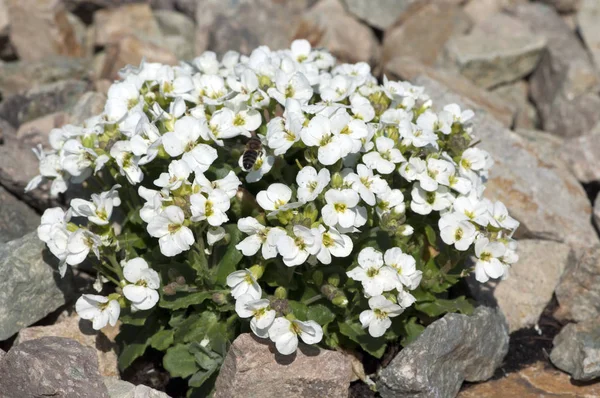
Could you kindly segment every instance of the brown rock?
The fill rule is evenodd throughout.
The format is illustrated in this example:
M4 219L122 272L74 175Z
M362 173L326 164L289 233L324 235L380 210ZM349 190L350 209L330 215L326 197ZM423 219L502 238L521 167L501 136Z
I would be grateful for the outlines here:
M114 340L119 330L119 326L113 327L107 326L101 331L95 331L91 326L91 321L82 320L78 315L74 314L72 316L54 325L30 327L21 330L15 342L16 345L21 344L27 341L51 336L68 338L76 341L85 346L91 347L95 349L98 359L100 375L104 376L119 376L117 361L117 345Z
M382 62L383 64L398 56L409 56L428 66L433 65L437 59L445 44L453 35L462 34L469 30L472 24L468 17L460 7L447 3L431 3L421 8L405 21L394 25L387 29L384 36ZM435 29L430 28L435 25Z
M68 15L63 3L59 0L6 0L8 6L11 24L10 35L11 40L21 60L39 60L56 55L83 56L82 44L78 41L74 27L69 20Z
M171 49L178 59L183 60L190 60L194 58L195 44L195 24L193 19L183 14L174 11L164 10L155 10L154 14L163 36L163 47Z
M586 183L591 183L596 181L600 181L600 123L589 133L578 137L565 140L565 145L561 152L563 158L579 181Z
M403 57L396 57L385 65L384 73L390 78L414 81L419 75L425 75L432 79L441 83L460 95L467 98L479 107L489 113L507 127L512 126L514 118L515 109L495 94L484 90L473 83L464 77L450 71L428 67L411 58Z
M8 12L8 8L6 4L5 0L0 0L0 37L7 37L9 32L10 22L10 18Z
M519 81L511 84L500 86L491 91L496 94L508 104L512 106L516 113L513 128L518 129L533 129L538 125L539 121L537 111L533 105L528 99L528 95L529 87L526 81Z
M162 35L158 24L153 14L149 4L129 4L121 7L105 9L97 11L94 15L95 37L95 42L96 46L104 46L117 43L124 37L131 35L143 40L157 44L161 44Z
M251 334L242 334L235 339L222 365L216 384L215 398L278 398L282 396L344 398L348 396L348 390L352 374L351 362L341 353L325 350L312 346L308 346L301 343L297 352L289 356L278 354L273 344L255 337Z
M369 27L358 22L345 11L339 0L321 0L305 14L297 30L294 38L304 38L310 41L313 47L325 47L341 62L354 63L362 61L375 65L378 61L379 45L376 37Z
M578 385L571 383L570 378L567 374L560 372L546 363L538 362L530 366L517 372L508 375L500 379L470 386L459 393L457 398L504 398L508 397L531 398L551 397L554 398L591 398L600 396L600 383L585 385Z
M564 162L562 154L564 153L565 140L561 138L540 130L522 129L517 129L515 132L529 142L531 147L534 147L537 155L542 159L546 159L548 163L554 163L557 168L568 168L567 164Z
M17 138L30 145L35 146L41 144L44 146L48 146L48 139L50 131L55 128L62 127L68 121L68 115L63 112L56 112L25 123L20 126L17 132Z

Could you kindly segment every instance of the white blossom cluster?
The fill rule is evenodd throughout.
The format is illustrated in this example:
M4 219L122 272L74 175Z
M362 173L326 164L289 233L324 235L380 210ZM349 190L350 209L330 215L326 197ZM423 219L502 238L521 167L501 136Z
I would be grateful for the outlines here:
M288 267L315 267L344 259L348 277L360 284L371 308L360 313L360 322L374 338L384 335L393 318L416 301L410 292L419 286L422 276L413 257L396 246L383 253L371 247L356 246L361 235L377 227L400 237L411 237L416 227L406 222L410 215L429 217L437 222L439 235L444 243L464 253L474 247L476 280L505 277L511 264L517 260L515 241L510 238L518 225L502 204L483 198L484 184L493 161L487 152L472 146L455 153L446 151L456 137L472 138L468 123L474 113L451 103L436 113L424 90L408 83L385 80L379 84L366 63L335 65L335 59L326 51L313 49L306 40L296 40L288 50L274 51L260 46L248 56L229 51L221 60L209 51L190 62L175 66L148 63L122 71L123 80L112 84L103 113L86 121L83 126L67 126L50 132L50 150L37 149L41 173L26 188L31 189L48 179L54 194L65 192L67 187L103 173L134 186L144 202L139 214L149 235L158 239L161 253L169 258L189 250L199 239L211 246L226 236L223 224L232 221L246 236L236 247L256 264L279 260ZM92 250L99 258L101 250L115 248L118 230L109 223L114 208L121 205L117 186L88 200L73 199L68 213L57 208L46 210L38 233L63 266L81 263ZM257 336L273 340L282 355L295 352L299 338L310 345L320 342L324 332L314 320L302 321L277 311L259 283L265 266L235 271L227 279L240 318L251 318L250 327ZM159 277L142 258L134 258L122 263L123 294L134 310L150 309L158 300ZM85 296L78 301L77 310L85 319L93 319L95 329L117 321L120 297ZM231 204L241 187L269 183L255 195L264 216L231 219ZM254 135L263 143L253 167L245 171L240 158L227 159L228 149ZM229 172L215 179L217 162L229 164ZM88 227L71 224L70 217L87 217ZM166 165L150 181L146 178L158 163ZM294 174L292 181L281 180L290 169Z

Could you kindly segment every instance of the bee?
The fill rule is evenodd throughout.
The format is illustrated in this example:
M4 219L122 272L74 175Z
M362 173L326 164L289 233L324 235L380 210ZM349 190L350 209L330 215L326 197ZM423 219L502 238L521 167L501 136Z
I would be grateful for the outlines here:
M263 152L262 147L262 143L259 137L255 133L254 132L248 141L247 141L244 152L242 156L242 165L244 170L247 171L251 170L255 164L258 158L262 156Z

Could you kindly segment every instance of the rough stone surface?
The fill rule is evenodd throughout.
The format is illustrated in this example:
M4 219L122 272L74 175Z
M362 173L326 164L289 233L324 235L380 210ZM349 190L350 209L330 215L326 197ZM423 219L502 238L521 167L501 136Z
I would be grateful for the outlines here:
M545 36L547 43L547 50L542 57L537 68L530 78L531 88L531 97L539 110L544 130L565 137L572 137L586 134L600 119L600 97L596 94L599 82L597 74L586 51L577 37L552 8L539 3L531 3L518 6L513 11L515 16L527 24L534 34Z
M40 60L54 55L81 56L83 52L81 43L77 41L75 29L68 19L68 15L63 3L59 0L49 0L45 1L33 0L6 0L8 7L11 22L10 37L12 43L16 49L20 59L25 60Z
M411 58L401 57L396 57L385 65L384 72L390 78L414 81L419 75L424 75L447 86L453 91L475 103L484 110L492 115L504 125L508 127L512 126L514 118L515 111L514 107L503 100L497 95L487 91L477 86L465 77L451 71L440 69L431 68L426 66Z
M581 6L577 14L577 24L582 36L595 64L597 71L600 71L600 24L597 22L600 21L600 2L593 0L581 0Z
M124 36L132 35L149 42L160 44L162 39L162 35L157 20L155 19L149 4L129 4L121 7L105 9L97 11L94 15L95 37L95 43L98 47L116 43L121 40Z
M577 263L573 264L566 269L555 292L559 304L559 308L555 313L555 317L559 319L580 322L600 317L600 244L585 251L583 255Z
M423 86L437 108L449 103L457 103L463 108L474 109L475 115L473 121L474 133L481 141L481 147L491 153L495 163L490 173L490 179L487 185L486 196L493 200L499 200L505 204L513 217L520 221L521 225L515 234L515 238L551 240L567 243L577 252L583 248L592 246L598 242L598 237L590 223L591 206L585 192L579 183L566 168L548 161L536 154L535 149L523 138L505 128L496 120L488 115L480 105L457 94L442 84L425 76L420 76L414 81L418 85Z
M158 10L153 12L157 21L163 37L162 41L165 48L172 49L176 57L181 60L190 60L194 58L195 44L195 24L193 19L187 16L177 12L166 10Z
M36 232L32 232L19 239L0 245L0 341L8 338L23 328L36 322L66 303L72 296L72 285L71 274L67 273L64 278L60 278L54 257L45 248L45 244L38 239Z
M572 383L568 375L556 369L549 364L540 362L534 364L500 379L474 385L460 392L457 398L504 398L508 397L531 398L592 398L600 396L600 383L585 385L579 385Z
M469 35L452 37L447 43L445 49L445 58L465 76L476 84L485 88L490 88L505 83L509 83L528 75L537 65L547 42L543 36L532 34L526 25L514 18L504 14L496 14L475 27Z
M104 106L106 102L106 94L90 91L82 95L72 109L69 118L69 123L77 125L81 125L88 118L98 115L103 112Z
M21 344L28 341L51 336L68 338L76 341L85 346L94 348L98 358L99 373L103 376L119 376L117 361L117 344L113 341L118 333L119 327L104 327L101 332L93 329L90 321L83 320L74 314L55 324L47 326L40 326L25 328L20 331L15 344Z
M8 8L6 4L5 0L0 0L0 37L4 37L8 36L8 32L10 27L10 18L8 12Z
M216 390L214 398L277 398L285 396L342 398L348 396L348 390L352 374L351 362L342 353L320 349L300 343L298 351L294 355L286 356L277 353L273 344L257 338L251 334L242 334L235 339L224 361L216 382Z
M509 339L506 321L500 311L485 307L477 307L472 316L457 314L448 314L429 325L417 339L402 350L381 373L377 386L382 398L401 397L452 397L457 394L463 381L482 381L490 378L507 353Z
M472 1L468 1L464 8L465 11L474 22L479 23L486 20L493 15L515 6L515 5L527 2L529 0L476 0Z
M24 203L20 201L0 186L0 243L6 242L20 238L26 234L36 229L39 224L40 216L31 208Z
M562 151L563 157L578 180L584 183L591 183L600 180L600 123L590 132L582 136L565 140L565 145Z
M33 147L39 144L47 147L49 144L48 139L50 131L55 128L61 127L67 123L68 119L68 115L63 112L58 112L56 113L52 113L22 124L17 131L17 138Z
M391 26L385 33L383 43L382 63L384 64L397 56L410 56L424 64L430 66L434 64L449 38L455 35L464 33L473 25L461 7L447 3L431 3L421 8L405 21L399 24ZM431 26L437 27L433 30Z
M45 337L40 339L29 341L14 347L9 351L0 363L0 390L5 398L46 397L108 398L108 393L98 372L97 360L94 350L75 341L58 337Z
M565 268L576 261L574 254L568 245L550 241L530 240L519 240L519 261L511 267L509 279L485 284L478 283L472 276L468 280L470 289L480 303L491 306L497 305L505 316L509 326L509 332L536 325L544 309L551 300L555 289Z
M0 144L4 142L4 140L9 139L16 137L16 130L10 123L3 119L0 119Z
M358 18L365 21L370 25L383 30L390 26L405 14L410 12L412 8L417 8L426 2L422 0L379 0L375 7L371 0L343 0L348 10Z
M567 13L577 11L580 5L581 0L540 0L540 1L549 5L555 8L559 12L563 13Z
M500 86L494 89L493 92L513 107L516 113L513 128L534 129L539 123L539 119L536 108L528 101L528 92L529 90L527 82L522 80L514 83Z
M136 386L128 382L112 377L104 377L104 383L108 391L109 398L170 398L167 394L153 389L144 385L140 385Z
M369 27L358 22L345 11L339 0L321 0L316 5L306 12L299 25L294 38L305 38L315 47L325 47L341 62L355 63L362 61L375 65L378 61L379 45L376 37Z
M547 160L547 163L554 163L557 168L563 167L568 168L567 164L565 163L562 155L565 149L565 140L561 138L540 130L522 129L516 129L515 132L528 141L531 147L535 148L535 153L541 158Z
M571 323L565 326L558 335L554 338L553 343L554 347L550 355L550 359L554 365L560 369L569 373L575 380L588 381L593 380L600 377L600 321L597 319L590 319L588 321L576 324Z

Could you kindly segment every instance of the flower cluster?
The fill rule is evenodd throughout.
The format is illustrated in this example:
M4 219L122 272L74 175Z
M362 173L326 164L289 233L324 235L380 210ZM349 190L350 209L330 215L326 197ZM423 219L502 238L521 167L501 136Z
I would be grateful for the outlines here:
M67 126L50 132L50 150L35 149L40 161L40 174L26 187L30 189L49 179L54 194L62 193L72 184L112 187L87 199L73 199L67 212L57 208L46 210L38 233L61 263L61 272L89 257L101 274L118 287L110 296L84 295L77 303L77 312L97 328L116 322L122 307L132 312L175 307L168 297L209 292L210 304L192 301L206 310L227 311L222 291L232 294L231 312L249 321L249 329L259 337L272 340L281 354L293 354L300 339L308 344L340 345L345 337L363 347L364 339L354 324L368 332L368 338L394 337L393 320L423 300L433 301L455 281L452 270L464 277L469 254L475 257L474 271L478 281L504 277L517 258L515 241L511 237L518 225L502 203L483 198L484 185L493 162L488 152L475 147L470 121L475 114L452 103L437 111L423 89L405 82L377 81L366 63L336 65L329 52L312 48L306 40L296 40L288 50L274 51L261 46L247 56L228 51L220 60L210 51L179 67L148 63L122 70L123 80L112 84L103 113L86 121L83 126ZM178 264L187 264L196 275L195 286L168 273Z

